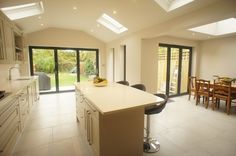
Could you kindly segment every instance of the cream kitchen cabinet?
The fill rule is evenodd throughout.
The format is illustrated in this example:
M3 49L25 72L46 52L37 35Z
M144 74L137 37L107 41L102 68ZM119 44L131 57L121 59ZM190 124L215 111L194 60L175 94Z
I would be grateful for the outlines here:
M5 42L6 57L5 61L8 63L9 63L13 62L14 58L14 50L15 52L14 45L14 37L13 28L12 30L13 25L9 22L8 21L4 21L3 23Z
M37 88L38 83L37 82L39 81L34 81L29 85L27 86L28 96L28 100L29 110L31 110L31 107L36 104L37 104L39 99L39 95L38 86Z
M21 130L22 132L25 126L26 122L29 112L30 108L29 103L29 99L30 95L28 91L28 89L30 85L28 86L23 88L18 94L19 101L20 113L20 122Z
M5 101L6 102L2 103L1 102L2 106L0 110L0 152L0 156L6 155L10 155L11 152L14 147L16 141L20 134L20 116L19 105L19 101L17 96L13 96L11 100Z
M0 61L4 60L6 58L5 47L5 42L3 28L3 20L0 15Z
M80 129L82 134L83 132L85 139L86 139L88 144L90 145L94 152L94 155L97 156L99 155L99 113L93 106L86 98L77 88L76 91L76 114L77 120L80 124Z
M85 97L84 101L85 105L85 119L86 135L87 141L92 148L94 152L94 155L97 156L99 155L99 113L96 109Z
M33 105L38 102L39 97L38 94L39 90L38 92L37 81L39 80L35 77L27 79L16 81L17 80L12 81L8 81L8 83L1 84L1 87L8 92L11 92L11 94L0 101L0 156L12 155L12 150L13 150L16 143L23 131L25 126L26 126L28 117Z
M23 56L23 35L20 29L11 21L0 11L0 63L14 63L25 60L24 59Z

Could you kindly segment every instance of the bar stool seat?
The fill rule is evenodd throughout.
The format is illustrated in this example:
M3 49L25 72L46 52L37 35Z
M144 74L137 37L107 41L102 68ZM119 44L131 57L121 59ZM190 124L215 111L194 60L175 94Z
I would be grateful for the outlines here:
M167 95L163 94L153 94L155 95L164 99L164 100L161 104L149 106L145 108L145 114L147 115L146 122L146 137L144 137L144 145L143 143L144 152L148 153L152 153L156 152L160 150L160 144L157 140L150 137L150 115L157 114L161 112L165 107L168 99Z
M129 86L129 82L127 81L117 81L119 82L115 82L117 83Z
M131 87L144 91L146 91L146 89L145 85L141 84L133 84L135 85L131 85Z

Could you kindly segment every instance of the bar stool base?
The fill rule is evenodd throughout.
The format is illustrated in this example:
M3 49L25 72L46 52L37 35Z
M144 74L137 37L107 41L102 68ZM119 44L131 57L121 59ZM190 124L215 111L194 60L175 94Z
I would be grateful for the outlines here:
M148 140L144 141L143 146L145 154L146 153L154 153L159 151L160 149L160 144L157 140L153 139L149 140L151 139L146 139Z

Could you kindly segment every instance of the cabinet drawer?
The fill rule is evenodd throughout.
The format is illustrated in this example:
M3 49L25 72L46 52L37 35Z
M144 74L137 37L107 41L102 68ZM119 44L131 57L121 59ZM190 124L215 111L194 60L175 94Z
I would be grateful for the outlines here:
M5 122L0 128L0 136L4 136L3 135L7 130L8 132L8 127L13 123L17 121L19 121L19 110L17 109L16 108L13 112L8 118ZM3 137L0 138L0 139L1 140Z
M19 99L19 102L22 106L23 105L27 104L28 100L28 96L27 92L25 92L27 93L24 92L20 93Z
M15 137L15 133L18 133L19 131L19 122L17 118L13 119L11 123L7 128L1 135L0 146L0 153L4 152L4 151L8 144L12 139L13 138Z
M16 110L17 104L18 106L18 102L17 98L15 99L14 99L8 103L6 107L1 111L0 116L0 127L4 126L3 125L8 119Z
M19 125L17 126L13 129L12 128L11 134L6 142L4 142L3 146L1 145L3 147L0 147L0 156L2 156L11 155L13 148L14 148L19 135Z

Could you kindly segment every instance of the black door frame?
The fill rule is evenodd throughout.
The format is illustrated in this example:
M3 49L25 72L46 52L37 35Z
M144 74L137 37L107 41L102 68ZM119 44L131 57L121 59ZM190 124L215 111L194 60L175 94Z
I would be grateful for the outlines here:
M190 54L189 57L189 61L188 78L191 74L192 60L192 47L187 46L177 45L161 43L160 42L159 47L166 47L167 49L167 61L166 78L166 93L169 97L173 97L187 94L189 92L180 93L181 81L182 62L182 55L183 49L189 49ZM179 57L178 74L177 90L177 94L171 95L169 95L170 79L170 74L171 52L171 48L178 48L179 50Z
M96 69L98 76L99 74L99 49L87 48L79 48L61 47L57 47L39 46L29 46L29 55L30 71L30 75L32 76L34 75L33 64L33 49L48 49L53 50L54 55L55 67L54 71L55 77L55 79L56 91L44 92L39 93L42 94L58 93L63 92L70 92L75 90L66 90L60 91L59 88L59 83L58 66L58 50L74 50L76 51L77 67L77 82L80 82L80 62L79 64L80 56L80 51L95 51L96 53Z

